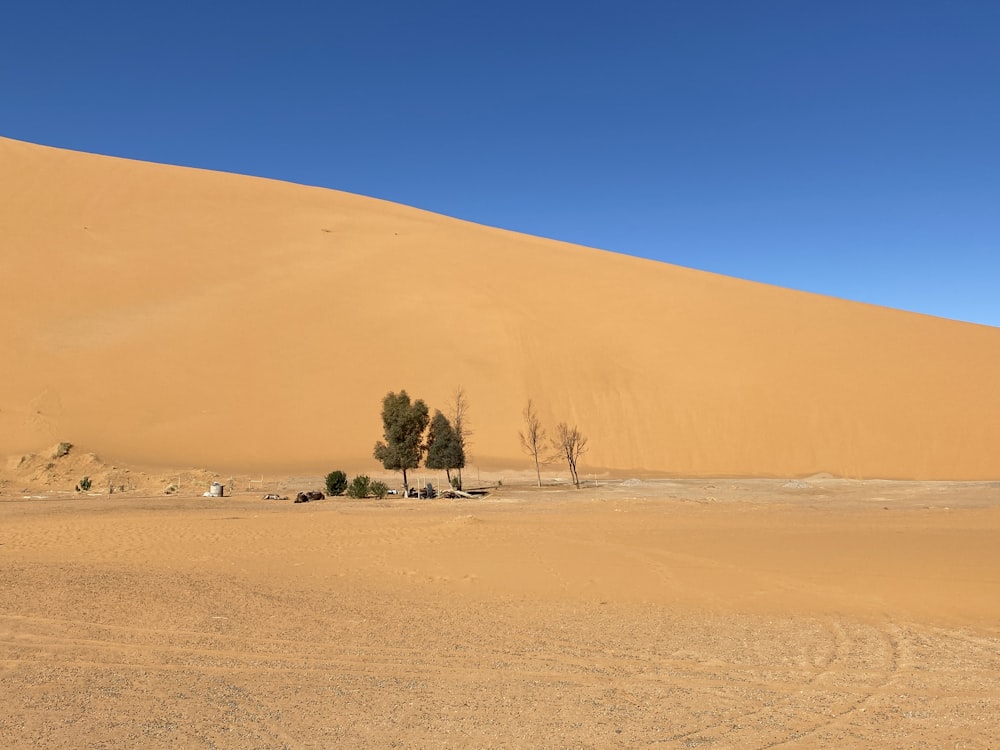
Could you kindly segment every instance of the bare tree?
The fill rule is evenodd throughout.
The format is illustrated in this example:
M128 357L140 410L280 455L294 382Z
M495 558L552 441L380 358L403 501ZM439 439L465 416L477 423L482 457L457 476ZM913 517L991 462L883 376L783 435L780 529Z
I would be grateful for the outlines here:
M543 454L546 436L546 432L533 406L530 398L522 414L525 421L525 432L518 432L523 451L532 457L535 463L538 486L541 487L540 470L540 463L545 463L546 459Z
M575 488L579 488L579 478L577 470L577 465L579 457L586 452L587 438L580 432L576 426L570 427L564 422L560 422L556 428L556 436L552 439L551 444L556 453L567 461Z
M462 489L462 473L468 453L469 439L473 433L469 426L468 417L468 403L463 389L460 385L455 391L451 405L451 425L458 440L458 445L463 458L462 465L458 467L458 489Z

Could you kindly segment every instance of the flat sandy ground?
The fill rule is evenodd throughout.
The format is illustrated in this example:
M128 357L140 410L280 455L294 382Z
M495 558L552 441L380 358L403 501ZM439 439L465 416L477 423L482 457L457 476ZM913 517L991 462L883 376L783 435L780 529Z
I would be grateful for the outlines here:
M997 748L1000 735L1000 484L816 481L685 481L599 483L581 490L505 488L481 501L328 500L301 506L248 494L220 500L197 497L0 497L0 748L700 747Z

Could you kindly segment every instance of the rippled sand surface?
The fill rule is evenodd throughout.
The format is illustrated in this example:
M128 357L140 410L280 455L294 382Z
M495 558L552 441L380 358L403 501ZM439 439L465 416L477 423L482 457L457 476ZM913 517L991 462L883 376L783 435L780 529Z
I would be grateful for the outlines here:
M693 481L608 483L579 490L506 488L481 501L353 501L333 499L301 506L247 495L231 497L0 497L0 746L42 748L689 747L995 747L1000 693L1000 489L987 483Z

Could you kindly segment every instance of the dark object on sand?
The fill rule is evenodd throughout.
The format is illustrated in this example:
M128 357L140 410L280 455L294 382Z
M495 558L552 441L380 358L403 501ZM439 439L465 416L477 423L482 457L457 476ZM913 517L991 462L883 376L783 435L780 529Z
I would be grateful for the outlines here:
M314 491L308 492L299 492L296 497L294 503L302 503L321 500L325 498L325 496L322 492Z

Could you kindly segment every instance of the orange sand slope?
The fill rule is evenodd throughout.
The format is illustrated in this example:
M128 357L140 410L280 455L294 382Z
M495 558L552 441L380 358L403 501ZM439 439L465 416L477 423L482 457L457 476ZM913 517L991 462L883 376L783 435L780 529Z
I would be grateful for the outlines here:
M375 467L370 448L380 434L379 401L387 391L402 388L442 409L459 384L469 397L477 466L525 466L517 438L524 402L531 396L549 427L562 419L576 424L591 438L583 469L733 475L803 475L821 471L856 477L985 479L1000 475L1000 329L965 324L811 295L470 224L419 210L331 190L72 152L0 139L0 256L5 280L0 315L0 454L18 453L66 439L119 461L266 471Z

